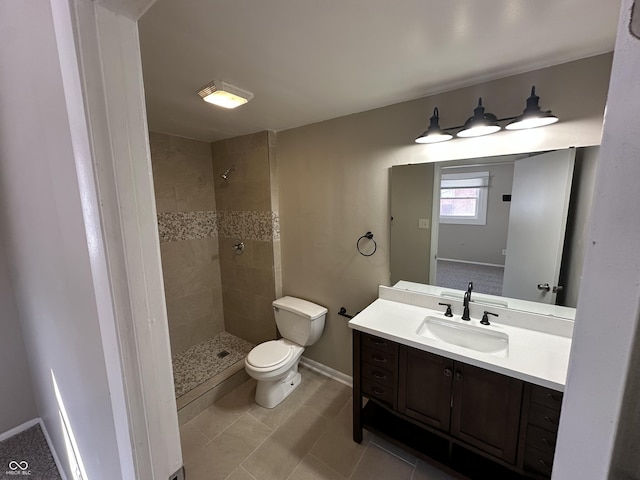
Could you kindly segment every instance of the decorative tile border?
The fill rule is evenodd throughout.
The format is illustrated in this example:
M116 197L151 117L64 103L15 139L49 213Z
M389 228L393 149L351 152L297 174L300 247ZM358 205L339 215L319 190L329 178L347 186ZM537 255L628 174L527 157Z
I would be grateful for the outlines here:
M279 213L270 211L224 211L220 212L208 211L198 211L194 212L160 212L157 217L160 243L220 236L225 237L252 240L271 241L280 239Z
M216 237L218 232L216 211L195 211L193 212L164 212L158 213L158 226L160 243L183 240Z
M278 212L266 211L223 211L218 213L218 221L219 235L222 237L246 239L250 240L269 241L277 240L280 238L279 217Z

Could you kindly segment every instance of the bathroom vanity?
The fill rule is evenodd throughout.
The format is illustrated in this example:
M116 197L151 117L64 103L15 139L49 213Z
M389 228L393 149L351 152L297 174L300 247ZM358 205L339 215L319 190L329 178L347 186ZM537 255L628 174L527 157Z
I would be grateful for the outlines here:
M366 429L443 468L470 478L550 478L573 326L570 320L483 304L471 303L471 321L461 321L462 304L450 299L444 301L452 304L454 317L445 317L442 297L380 286L379 298L348 323L353 330L353 439L360 443ZM479 323L484 311L498 314L488 326Z

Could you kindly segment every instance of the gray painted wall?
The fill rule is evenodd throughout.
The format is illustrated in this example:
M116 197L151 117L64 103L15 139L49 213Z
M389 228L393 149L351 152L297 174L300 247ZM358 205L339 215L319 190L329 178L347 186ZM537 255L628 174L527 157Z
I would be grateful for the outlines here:
M434 168L433 164L410 165L396 166L391 169L391 208L390 245L391 285L400 280L411 281L421 283L429 283L432 213L433 196ZM418 219L429 219L429 229L418 228Z
M416 100L343 117L278 133L278 178L282 256L283 293L308 299L330 308L324 332L318 343L305 349L305 356L345 373L351 372L351 332L344 318L335 314L342 305L350 312L358 312L377 297L377 286L390 283L389 233L390 229L390 166L511 154L599 144L610 69L611 55L602 55ZM528 91L534 83L545 95L545 105L562 114L562 122L537 132L503 132L483 138L461 139L434 145L415 145L412 140L425 128L429 113L437 106L447 114L447 124L463 123L480 94L495 99L495 111L522 112L522 99L515 92ZM379 250L371 257L363 257L356 252L355 241L367 231L373 231ZM590 102L582 100L586 94Z
M61 457L67 478L74 478L66 453L66 430L61 426L60 411L64 407L89 478L122 478L121 460L111 400L115 392L110 391L90 259L99 240L87 238L69 114L62 73L51 3L34 0L18 2L0 2L0 114L0 233L2 237L29 362L37 413L44 421L54 447ZM26 364L17 360L12 362L13 368L25 370ZM46 83L46 94L33 94Z
M3 393L0 397L0 433L4 432L38 416L36 410L31 382L31 377L27 362L26 352L13 291L8 270L2 238L0 236L0 329L1 333L0 338L0 387Z
M509 220L510 203L502 201L502 194L511 194L511 187L513 179L513 164L449 169L443 170L442 173L464 173L488 171L490 176L488 191L487 220L485 225L472 225L440 224L438 238L438 257L443 258L491 264L504 265L505 259L501 251L506 248Z

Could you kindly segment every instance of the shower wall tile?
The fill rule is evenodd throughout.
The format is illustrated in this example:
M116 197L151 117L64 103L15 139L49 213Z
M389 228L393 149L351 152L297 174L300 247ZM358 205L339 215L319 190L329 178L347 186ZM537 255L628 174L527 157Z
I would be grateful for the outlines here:
M155 197L156 204L156 208L158 212L173 212L177 211L177 199L176 190L173 185L161 185L157 183L154 183Z
M190 330L189 325L181 323L176 323L172 324L170 321L169 326L170 347L172 355L182 352L194 345L191 342L192 336Z
M192 158L202 157L211 159L211 150L210 143L172 135L167 135L169 138L169 147L171 151L188 154Z
M214 336L224 329L220 267L218 250L216 206L215 200L213 163L210 143L157 133L149 133L161 252L171 346L173 355Z
M274 256L273 241L251 241L253 251L252 266L258 269L267 270L274 267Z
M230 333L250 342L257 344L277 338L277 331L272 311L269 318L253 316L242 316L233 311L225 310L225 330Z
M153 157L159 153L167 152L170 151L170 144L169 135L161 133L149 131L149 139L150 149L152 157Z
M274 294L273 275L273 269L264 270L248 267L239 266L237 269L237 282L239 290L256 295L266 295L273 296Z
M207 289L196 293L167 299L167 311L171 320L169 324L188 324L202 317L213 314L214 308L214 298L213 289Z
M279 238L279 215L277 212L253 211L217 211L217 219L218 235L222 237L230 237L244 240L246 239L255 240L270 241Z
M150 132L151 157L156 197L156 205L158 212L177 211L212 211L216 209L214 189L213 165L211 154L211 148L209 143L162 134Z
M270 131L268 133L268 140L269 148L268 153L269 157L270 177L270 185L271 205L273 211L278 211L279 199L279 195L277 162L277 133Z
M203 264L201 265L191 266L177 269L163 268L163 275L165 286L165 293L167 298L172 298L181 297L221 286L221 279L215 264Z
M215 237L218 233L216 212L208 211L193 211L189 212L158 212L158 228L161 243Z
M163 268L172 269L182 268L196 265L204 263L219 263L218 238L201 238L203 239L186 240L171 242L161 243L160 247L162 259Z
M273 243L279 239L279 217L273 200L276 183L275 148L276 135L273 131L259 133L216 142L212 145L214 170L216 174L215 187L225 323L226 330L247 340L256 343L276 338L277 332L271 304L276 295L274 254ZM245 248L243 255L235 255L232 245L238 241L244 242ZM236 167L226 181L219 178L219 174L232 166Z
M269 158L268 131L219 141L212 144L213 164L216 174L215 185L217 210L222 211L272 211L270 193L271 183ZM236 168L226 181L220 178L219 173L223 172L232 166Z
M212 182L207 182L202 181L186 186L179 185L175 187L176 207L178 211L213 211L215 208L215 199L214 188Z

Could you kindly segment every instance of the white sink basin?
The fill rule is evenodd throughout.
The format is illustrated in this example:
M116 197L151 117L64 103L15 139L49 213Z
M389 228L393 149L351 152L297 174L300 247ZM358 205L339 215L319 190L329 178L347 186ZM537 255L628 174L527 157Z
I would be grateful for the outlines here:
M508 334L450 320L427 316L420 325L416 333L421 336L432 339L470 349L475 351L502 357L508 357L508 351L509 339Z

